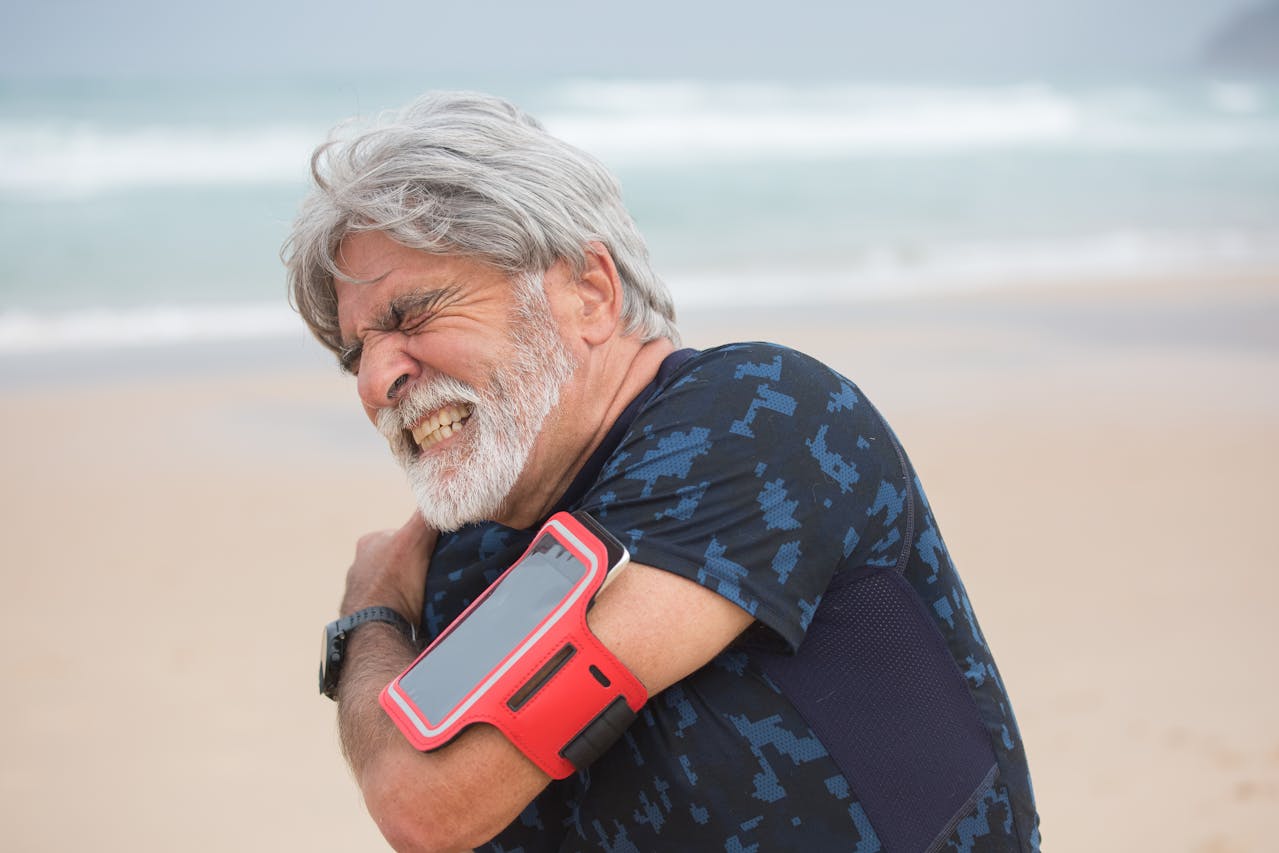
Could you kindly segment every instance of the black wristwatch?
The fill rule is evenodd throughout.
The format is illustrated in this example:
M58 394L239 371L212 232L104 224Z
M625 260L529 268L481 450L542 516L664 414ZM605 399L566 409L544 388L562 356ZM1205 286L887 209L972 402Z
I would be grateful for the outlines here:
M347 637L357 626L374 621L387 622L395 626L416 647L416 630L401 614L392 608L383 606L375 606L362 609L325 625L319 675L319 688L322 695L335 699L343 662Z

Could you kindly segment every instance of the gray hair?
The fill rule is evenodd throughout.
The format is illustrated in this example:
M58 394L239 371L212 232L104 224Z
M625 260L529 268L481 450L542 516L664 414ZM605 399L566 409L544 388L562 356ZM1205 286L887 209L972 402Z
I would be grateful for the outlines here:
M315 187L303 203L281 255L287 267L291 301L318 340L337 354L341 349L334 278L339 275L336 254L343 238L353 232L378 231L407 247L440 254L461 254L489 263L511 275L542 273L562 259L579 275L585 268L587 243L597 240L609 249L624 288L621 318L624 332L648 341L665 337L679 344L670 292L650 268L646 244L622 202L619 184L597 159L547 133L539 122L504 100L474 93L432 93L396 113L384 114L372 127L344 138L351 125L340 126L312 154L311 169Z

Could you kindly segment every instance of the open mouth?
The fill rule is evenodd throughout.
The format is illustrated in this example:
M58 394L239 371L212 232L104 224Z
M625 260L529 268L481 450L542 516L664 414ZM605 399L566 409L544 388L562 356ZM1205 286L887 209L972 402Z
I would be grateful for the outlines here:
M449 405L430 414L420 422L410 431L414 442L422 453L440 442L452 436L464 426L471 416L473 409L470 404L461 403Z

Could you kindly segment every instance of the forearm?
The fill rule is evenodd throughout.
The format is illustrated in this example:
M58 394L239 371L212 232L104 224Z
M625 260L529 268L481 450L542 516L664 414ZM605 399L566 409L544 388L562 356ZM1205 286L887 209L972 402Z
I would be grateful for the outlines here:
M412 661L416 651L392 625L370 622L353 635L347 647L347 662L338 691L339 729L344 752L363 795L367 809L392 847L401 851L449 851L467 849L488 840L508 824L547 783L548 778L512 746L497 730L487 726L474 726L445 748L427 754L416 751L395 727L378 703L380 691Z
M411 662L417 651L394 626L381 622L366 622L348 635L337 690L339 728L343 751L352 769L369 812L391 845L401 851L445 851L465 849L480 830L469 819L473 813L457 804L472 799L455 753L460 743L430 755L416 752L378 705L380 691ZM413 623L419 619L429 558L436 536L415 513L401 529L367 534L357 543L355 559L349 571L339 614L348 615L370 606L390 607Z
M442 849L440 834L428 836L406 826L405 813L416 811L413 802L420 799L425 807L435 799L419 792L432 781L424 775L432 769L430 761L422 761L394 727L379 705L379 693L413 658L414 651L404 636L388 623L369 623L351 637L347 647L347 663L337 695L339 732L343 751L363 795L367 809L392 847L399 851ZM433 820L429 826L436 834L445 828Z
M411 749L379 706L378 701L379 692L413 660L415 651L404 636L389 623L373 622L362 626L349 640L346 650L347 658L337 696L339 731L344 754L362 788L368 768L388 751L400 751Z

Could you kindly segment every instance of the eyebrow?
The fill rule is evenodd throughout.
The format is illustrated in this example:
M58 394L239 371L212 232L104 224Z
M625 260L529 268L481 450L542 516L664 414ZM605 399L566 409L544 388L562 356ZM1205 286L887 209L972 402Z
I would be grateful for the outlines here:
M418 290L401 295L390 301L370 325L372 331L392 331L398 329L403 323L406 317L433 309L438 303L453 295L460 289L460 285L453 284L443 287ZM342 343L338 355L339 366L345 372L353 374L363 352L363 342L358 340Z

